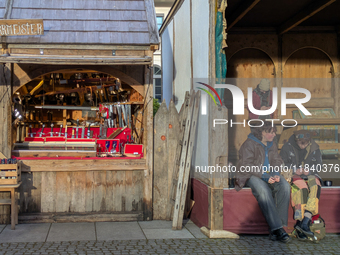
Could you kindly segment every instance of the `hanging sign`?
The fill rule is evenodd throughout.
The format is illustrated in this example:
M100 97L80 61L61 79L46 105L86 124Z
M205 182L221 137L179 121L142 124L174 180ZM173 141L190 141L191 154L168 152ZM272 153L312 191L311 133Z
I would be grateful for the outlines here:
M0 35L3 36L11 36L30 35L43 35L44 33L43 19L3 19L1 20L0 21Z

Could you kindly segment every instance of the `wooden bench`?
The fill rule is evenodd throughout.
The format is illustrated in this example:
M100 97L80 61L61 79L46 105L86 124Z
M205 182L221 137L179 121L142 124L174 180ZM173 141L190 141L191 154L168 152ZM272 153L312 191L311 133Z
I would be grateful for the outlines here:
M269 233L268 225L258 205L257 201L253 195L250 188L245 188L238 192L234 189L224 189L223 194L223 229L239 234L265 234ZM340 233L340 222L338 218L340 209L340 187L322 187L319 208L319 212L325 221L327 233ZM208 226L208 186L200 181L193 179L192 183L194 206L191 213L190 218L194 223L200 227L204 226ZM295 222L293 218L293 210L291 206L289 206L288 226L286 230L290 232L293 230Z

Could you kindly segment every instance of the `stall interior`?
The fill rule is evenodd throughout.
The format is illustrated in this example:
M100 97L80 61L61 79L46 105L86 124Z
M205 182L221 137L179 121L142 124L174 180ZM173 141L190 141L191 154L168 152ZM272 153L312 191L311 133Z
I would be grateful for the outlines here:
M143 129L144 97L130 86L119 79L110 75L89 70L68 70L47 74L30 81L13 94L13 124L14 140L12 154L14 158L68 157L77 158L109 157L116 158L143 158L143 147L142 143Z

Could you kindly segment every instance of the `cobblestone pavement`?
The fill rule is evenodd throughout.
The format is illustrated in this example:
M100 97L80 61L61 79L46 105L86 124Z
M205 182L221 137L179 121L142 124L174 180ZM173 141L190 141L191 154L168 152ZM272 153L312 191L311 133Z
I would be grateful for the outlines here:
M221 239L177 239L155 240L141 240L119 241L92 241L58 242L26 243L4 243L0 244L0 254L188 254L192 255L197 254L292 254L296 255L301 254L340 254L340 235L332 235L328 236L318 244L314 244L309 242L300 242L295 239L288 244L270 241L267 236L242 235L239 240Z

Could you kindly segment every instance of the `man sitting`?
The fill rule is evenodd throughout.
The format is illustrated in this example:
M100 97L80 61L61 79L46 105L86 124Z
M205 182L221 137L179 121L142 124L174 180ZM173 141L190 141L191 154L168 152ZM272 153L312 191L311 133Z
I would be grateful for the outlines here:
M312 216L318 214L318 207L321 190L321 178L314 171L322 166L322 156L319 147L311 137L311 133L306 130L298 130L300 131L295 131L286 144L282 148L280 154L286 166L295 171L291 184L291 200L294 211L294 219L297 220L295 227L297 231L297 236L299 240L314 240L314 234L310 229L310 225Z
M238 192L246 184L250 187L254 196L257 200L260 208L269 226L271 232L270 239L288 243L291 239L282 227L287 226L288 220L288 213L290 194L290 186L286 180L281 176L279 172L271 171L274 167L282 166L283 162L278 153L277 147L273 140L276 135L276 126L272 127L272 122L265 121L262 127L253 128L247 139L242 145L239 152L240 159L237 165L237 173L235 183L235 188ZM243 171L242 169L248 167L258 169L258 171Z

